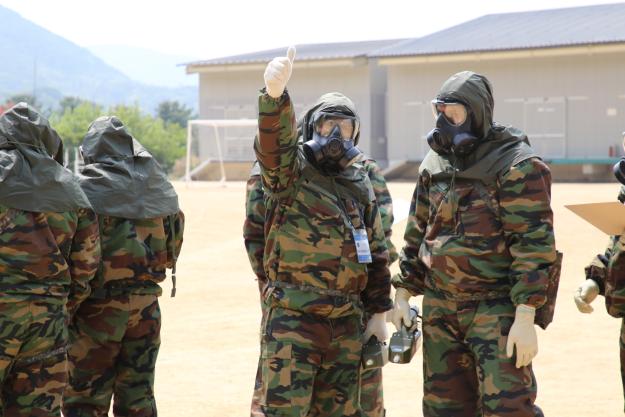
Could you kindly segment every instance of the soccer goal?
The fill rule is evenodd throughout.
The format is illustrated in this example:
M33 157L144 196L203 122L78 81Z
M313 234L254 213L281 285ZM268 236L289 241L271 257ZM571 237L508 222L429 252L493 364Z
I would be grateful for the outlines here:
M187 134L185 173L184 180L188 182L198 178L204 172L210 169L212 164L218 166L219 170L220 182L226 182L226 171L225 164L229 162L249 162L254 160L253 141L257 131L257 119L205 119L203 120L192 120L188 121Z

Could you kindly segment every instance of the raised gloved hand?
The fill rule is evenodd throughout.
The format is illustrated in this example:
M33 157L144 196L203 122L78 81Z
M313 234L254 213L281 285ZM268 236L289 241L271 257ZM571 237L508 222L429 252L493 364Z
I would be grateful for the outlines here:
M411 327L412 323L410 316L410 309L409 300L411 296L410 292L403 288L398 288L395 293L394 306L392 313L392 317L391 321L399 332L401 330L401 326L402 320L405 326Z
M598 295L600 291L598 284L592 279L586 279L580 286L577 290L574 296L574 300L577 307L580 312L585 313L590 313L594 311L593 307L590 305Z
M363 338L364 338L364 342L368 341L372 335L375 335L380 342L385 341L388 337L388 333L386 325L385 317L385 313L376 313L371 317L367 323Z
M277 57L270 61L265 70L264 77L267 94L274 98L278 98L282 95L291 75L293 63L296 51L295 46L289 46L286 57Z
M519 368L528 365L536 355L538 351L538 347L536 331L534 326L535 308L527 305L520 304L516 307L515 318L510 330L507 341L506 351L509 358L511 358L514 352L516 346L516 367Z

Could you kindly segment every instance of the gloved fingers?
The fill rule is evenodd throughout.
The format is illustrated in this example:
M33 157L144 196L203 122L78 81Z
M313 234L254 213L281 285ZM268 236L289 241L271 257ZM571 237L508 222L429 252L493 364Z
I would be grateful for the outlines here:
M288 47L287 53L287 57L291 63L292 64L294 60L296 53L296 47L293 45L292 45Z
M591 313L595 310L594 309L591 305L585 302L578 291L574 297L574 299L576 306L580 312L587 314Z
M392 322L395 327L397 331L401 330L401 324L403 320L403 313L397 309L396 308L393 312Z
M509 334L508 337L506 347L506 355L508 358L512 358L514 351L514 339Z
M386 328L386 325L383 326L378 328L377 328L375 332L374 333L378 340L381 342L386 341L384 340L388 339L388 332Z
M364 343L368 342L371 337L373 333L369 327L368 325L363 335L363 343Z
M409 328L410 327L412 326L412 320L410 319L410 315L409 308L408 310L404 310L402 316L402 320L404 325Z

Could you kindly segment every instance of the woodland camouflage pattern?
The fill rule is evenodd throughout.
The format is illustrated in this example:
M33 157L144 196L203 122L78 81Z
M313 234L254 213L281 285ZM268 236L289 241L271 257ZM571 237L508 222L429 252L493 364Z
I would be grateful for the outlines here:
M99 220L102 252L102 264L93 283L96 294L113 294L124 293L161 295L162 291L158 284L166 278L166 268L171 269L180 252L184 228L184 214L180 211L175 215L161 218L143 219L125 219L108 216L100 216ZM99 289L105 289L100 293Z
M390 308L388 270L388 257L382 225L371 186L361 166L350 168L336 178L323 177L305 159L298 144L292 105L286 93L277 101L262 93L259 99L259 137L255 144L265 190L264 205L267 211L264 217L264 271L269 285L263 296L265 302L261 350L259 384L256 395L261 406L260 415L281 416L359 416L359 386L362 325L361 306L369 313L386 311ZM356 228L365 228L369 239L373 263L366 265L357 263L350 223ZM258 261L254 258L251 265L261 280L265 277L259 274ZM261 241L256 252L247 245L249 257L259 252Z
M249 259L261 292L266 281L263 265L264 237L264 196L259 168L256 161L246 185L246 217L243 228L243 235ZM389 266L399 257L391 240L393 217L392 200L380 168L372 158L366 158L362 162L373 187L380 213L390 257ZM380 417L384 415L382 376L382 369L368 369L361 372L361 409L366 417ZM260 360L255 382L255 388L252 403L252 417L262 416L259 402L262 385L261 374L262 363Z
M0 273L2 280L0 291L0 378L4 415L21 416L60 416L61 397L66 378L67 323L69 315L88 295L90 291L90 281L96 272L100 256L98 229L96 215L90 208L67 212L43 213L31 212L0 206Z
M100 216L102 263L94 282L94 291L90 298L81 305L70 328L70 337L73 342L69 352L69 385L64 396L64 414L68 417L107 416L112 396L115 415L124 416L128 415L146 417L156 416L156 407L153 390L155 365L160 344L160 311L157 298L163 292L158 284L166 278L166 268L172 268L181 248L184 225L184 214L180 213L163 218L145 219L125 219L108 216Z
M625 235L619 236L611 236L610 241L604 253L596 255L585 269L586 274L586 278L594 280L598 285L600 289L600 294L604 295L607 310L610 315L619 318L623 318L619 340L621 373L624 395L625 397ZM623 190L620 191L619 198L623 194Z
M467 105L475 134L482 140L474 152L465 158L441 157L431 150L422 164L412 201L405 236L405 245L400 256L400 274L393 277L393 285L406 289L413 295L424 294L424 389L423 410L426 417L461 416L543 416L535 404L536 386L531 367L515 368L515 359L504 356L507 336L514 317L515 304L527 304L537 308L545 304L549 272L556 259L553 216L550 206L551 175L548 168L532 151L524 134L516 129L498 126L492 122L493 101L491 84L481 75L466 71L452 76L443 86L437 97L459 101Z
M160 344L160 332L161 320L160 311L156 295L147 295L125 294L102 299L90 298L82 304L70 330L72 345L69 351L69 369L70 381L63 398L63 412L66 417L107 417L112 396L114 397L113 412L115 416L152 417L157 415L153 389L155 365Z

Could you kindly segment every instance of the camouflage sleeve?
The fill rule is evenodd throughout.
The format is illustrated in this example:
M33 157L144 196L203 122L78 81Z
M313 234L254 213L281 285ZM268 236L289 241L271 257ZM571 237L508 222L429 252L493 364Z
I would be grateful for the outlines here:
M365 210L365 223L370 244L370 249L372 261L367 267L368 278L366 286L361 295L366 312L370 314L379 313L392 309L392 301L390 298L390 287L389 256L378 206L375 202L370 202Z
M264 228L265 208L263 198L263 191L260 176L255 175L250 177L247 183L246 194L246 217L243 228L243 233L244 241L248 257L253 271L258 278L259 290L263 286L266 281L266 277L263 265L264 246L265 241L264 236Z
M180 210L174 215L164 219L164 225L167 235L167 252L168 254L166 268L172 269L180 254L183 240L185 221L184 213ZM170 223L173 221L173 231Z
M585 269L585 278L594 280L598 285L600 289L600 294L605 295L605 283L607 275L607 271L609 263L612 258L615 249L622 248L623 244L621 240L621 236L611 236L610 241L604 253L605 254L598 254L594 257L589 265Z
M419 257L419 249L423 240L429 216L429 206L428 189L426 183L426 179L420 175L412 197L410 209L404 236L405 244L399 256L400 272L392 278L393 287L406 289L413 295L418 295L423 294L427 269Z
M364 166L372 185L373 189L379 209L387 246L389 253L389 265L395 262L398 258L397 250L391 240L392 232L392 228L394 220L392 199L384 177L380 168L374 160L366 160Z
M535 158L523 162L513 167L502 177L499 194L502 226L507 245L512 258L510 269L510 277L513 286L510 295L514 305L527 304L537 308L545 304L549 270L556 259L555 240L553 226L553 214L550 204L551 175L548 167L541 161Z
M89 282L93 279L98 269L101 257L99 232L97 216L91 209L86 209L82 208L78 210L78 220L76 232L72 240L71 251L68 263L71 277L71 281L67 307L70 314L76 311L80 303L86 299L89 295L91 290Z
M275 195L280 195L290 188L294 181L299 169L297 154L298 150L296 124L293 105L286 89L281 97L275 99L265 93L263 89L259 95L258 104L259 111L258 124L258 134L255 140L254 147L257 159L261 168L262 179L266 190Z

